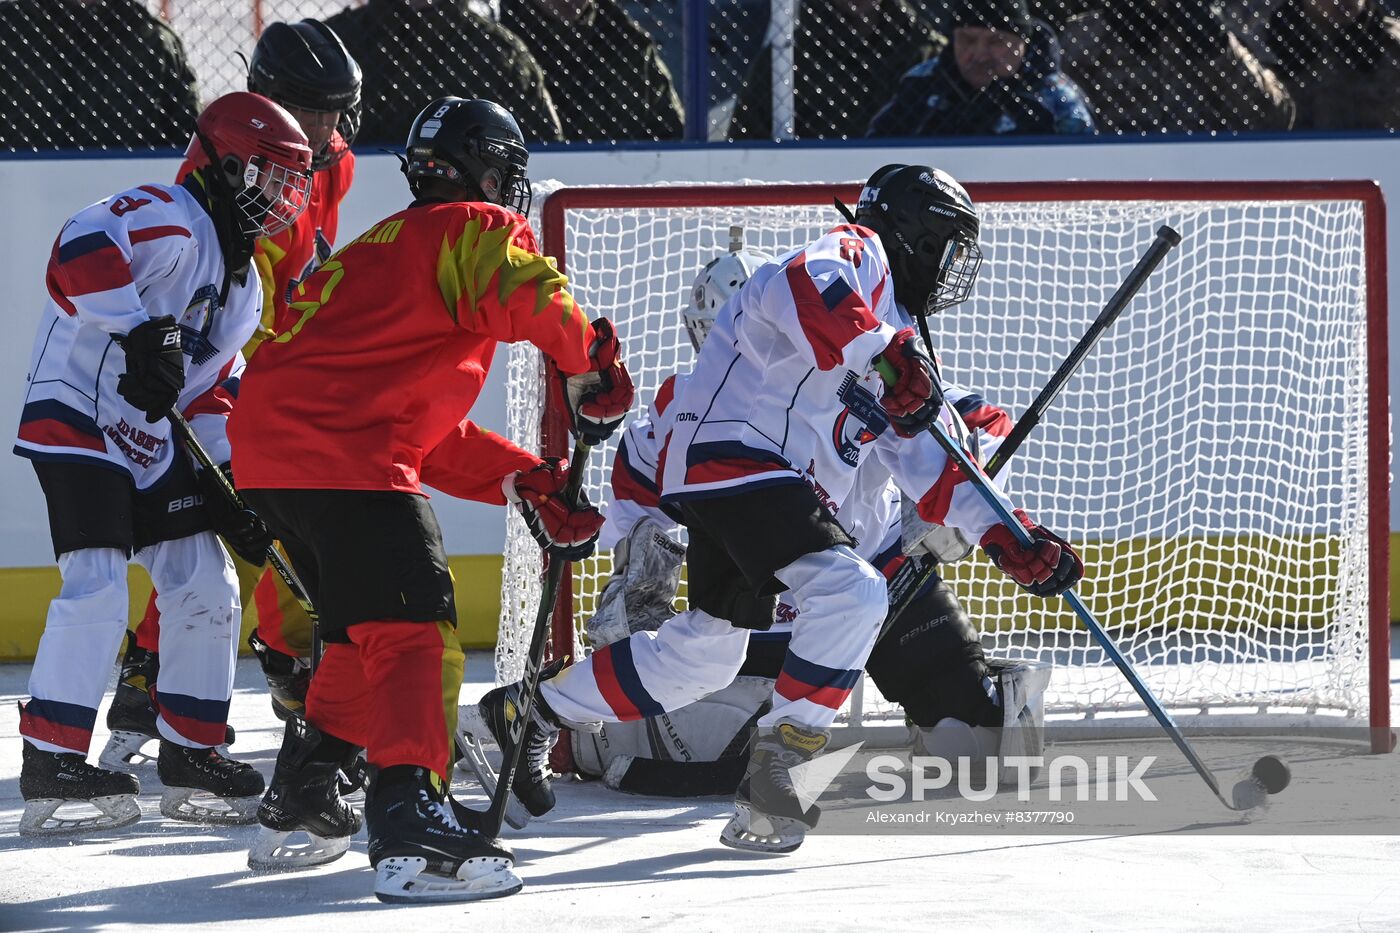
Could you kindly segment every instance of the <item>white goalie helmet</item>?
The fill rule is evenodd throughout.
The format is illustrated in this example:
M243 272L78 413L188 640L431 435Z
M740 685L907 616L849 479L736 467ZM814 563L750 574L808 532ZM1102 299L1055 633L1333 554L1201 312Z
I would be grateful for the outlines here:
M757 269L771 261L772 257L744 249L744 232L742 226L731 226L729 251L709 261L697 276L691 289L689 299L682 312L683 320L693 345L697 353L707 337L720 309L732 295L739 291Z

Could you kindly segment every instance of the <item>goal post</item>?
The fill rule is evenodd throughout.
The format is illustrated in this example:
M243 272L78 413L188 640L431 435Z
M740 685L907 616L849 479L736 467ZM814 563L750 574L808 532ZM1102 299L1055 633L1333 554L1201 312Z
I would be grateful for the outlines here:
M1184 239L1096 348L1007 471L1011 499L1080 548L1088 570L1079 592L1167 708L1186 713L1302 717L1371 728L1373 751L1390 751L1389 630L1389 434L1384 203L1373 182L1081 182L968 184L982 219L983 265L972 299L931 319L932 335L946 375L1018 416L1078 339L1162 223L1175 227ZM700 266L727 248L731 224L744 227L748 248L773 255L801 247L840 221L832 199L854 205L859 183L739 184L563 188L545 198L539 217L543 252L555 258L586 313L614 321L638 389L639 413L665 378L693 361L679 312ZM1049 714L1100 719L1142 710L1134 693L1059 600L1035 600L1002 579L980 555L944 570L992 655L1052 661ZM560 399L533 347L517 343L509 355L508 433L525 448L566 456L570 439ZM517 677L538 602L540 554L517 515L508 519L496 670L501 680ZM550 642L553 656L576 655L609 567L606 553L575 565L561 592ZM903 718L867 684L841 719L847 728L899 727ZM606 511L614 441L593 452L584 488Z

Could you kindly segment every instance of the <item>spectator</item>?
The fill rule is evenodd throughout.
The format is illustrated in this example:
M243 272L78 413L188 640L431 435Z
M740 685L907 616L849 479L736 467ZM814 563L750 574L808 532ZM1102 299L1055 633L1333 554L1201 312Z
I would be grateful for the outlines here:
M809 0L801 4L794 37L794 133L799 138L843 138L863 136L871 112L892 93L901 73L941 50L948 42L904 0ZM729 133L732 139L770 138L772 133L772 78L771 47L765 45L757 56L739 93Z
M1252 55L1206 0L1118 0L1104 9L1071 17L1062 34L1066 72L1085 88L1092 102L1094 119L1101 133L1144 133L1285 130L1293 124L1293 104L1281 81Z
M361 142L403 145L415 118L429 100L450 96L491 99L512 111L528 142L560 140L560 120L546 87L542 70L521 39L504 27L471 11L467 0L370 0L363 6L346 8L325 21L341 38L363 71Z
M1030 17L1024 0L966 0L954 15L951 50L913 67L904 76L895 95L872 119L869 133L874 136L1057 134L1093 133L1094 124L1080 89L1059 70L1059 48L1048 26Z
M195 77L188 64L180 38L136 0L14 0L0 5L0 95L7 110L0 124L0 149L122 149L185 146L200 108Z
M684 112L656 42L612 0L501 0L501 24L519 36L543 68L550 96L556 103L564 139L571 141L646 140L679 139L684 133Z
M1280 6L1268 20L1262 35L1266 61L1286 84L1297 107L1296 129L1400 129L1400 19L1385 12L1376 0L1301 0Z

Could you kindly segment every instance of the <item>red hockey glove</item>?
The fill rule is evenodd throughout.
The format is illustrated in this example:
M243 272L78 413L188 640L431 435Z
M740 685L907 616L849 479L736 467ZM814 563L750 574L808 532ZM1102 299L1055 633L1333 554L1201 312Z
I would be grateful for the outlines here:
M604 520L600 512L587 501L580 489L580 501L571 507L562 495L567 482L568 462L557 458L546 458L544 462L529 471L518 472L506 480L505 491L508 499L517 504L533 537L554 558L572 561L582 560L592 554Z
M634 383L621 358L620 346L611 323L604 318L591 323L594 338L590 350L591 368L589 372L565 378L565 393L573 434L591 447L608 439L617 430L634 401Z
M1068 542L1031 521L1024 511L1016 509L1015 516L1029 532L1034 541L1034 547L1024 548L1009 528L999 522L985 533L979 543L996 566L1008 575L1021 587L1036 596L1047 597L1060 594L1075 584L1083 575L1084 568L1081 560Z
M937 416L943 401L943 395L936 378L932 361L922 342L911 328L906 327L898 332L876 360L887 364L878 367L887 386L881 404L889 416L897 434L902 437L912 437L927 429Z

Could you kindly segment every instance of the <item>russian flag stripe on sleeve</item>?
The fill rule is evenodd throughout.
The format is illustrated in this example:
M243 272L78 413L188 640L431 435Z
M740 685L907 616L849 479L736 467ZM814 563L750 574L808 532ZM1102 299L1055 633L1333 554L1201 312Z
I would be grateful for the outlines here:
M167 225L138 229L130 232L130 241L134 244L171 236L181 236L187 238L191 237L190 231L186 228L174 225Z
M632 501L644 507L659 508L659 490L656 484L643 472L632 465L628 446L625 437L619 444L611 479L611 483L615 500Z
M1003 410L989 403L979 394L971 393L955 402L955 408L969 429L980 430L997 437L1005 437L1011 432L1012 424L1009 415Z
M845 346L858 335L876 329L878 322L859 294L839 275L820 292L807 267L806 251L795 256L788 264L785 273L803 333L812 348L817 367L823 371L831 370L841 363Z
M73 239L59 245L55 262L51 260L49 272L52 281L61 293L68 298L122 288L133 283L128 261L121 251L105 232L97 231Z

